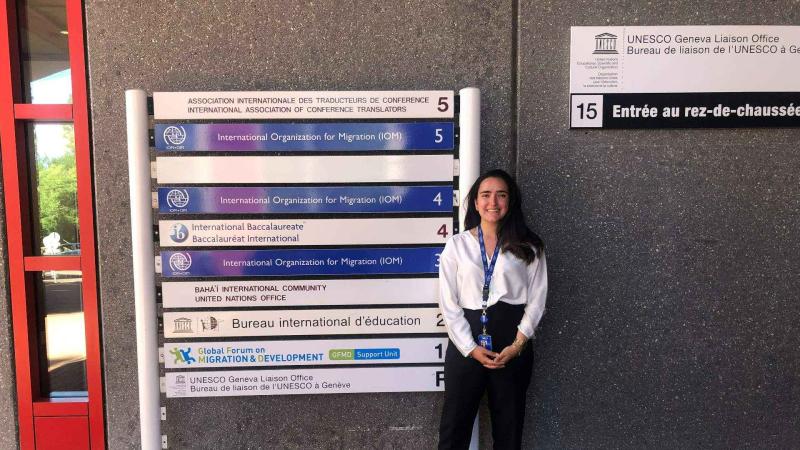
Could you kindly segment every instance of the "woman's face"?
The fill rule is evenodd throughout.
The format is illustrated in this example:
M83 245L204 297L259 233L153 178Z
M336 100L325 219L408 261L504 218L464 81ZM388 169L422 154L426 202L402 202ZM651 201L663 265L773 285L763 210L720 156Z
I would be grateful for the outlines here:
M475 206L481 218L483 223L498 223L508 213L509 199L508 185L500 178L491 177L483 180L479 186L477 197L475 201Z

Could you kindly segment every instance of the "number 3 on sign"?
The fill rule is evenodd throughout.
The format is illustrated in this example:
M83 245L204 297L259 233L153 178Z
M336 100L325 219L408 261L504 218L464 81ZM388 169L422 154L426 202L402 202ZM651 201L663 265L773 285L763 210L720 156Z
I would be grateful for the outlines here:
M573 128L602 128L603 124L603 95L571 95L571 115L570 126Z

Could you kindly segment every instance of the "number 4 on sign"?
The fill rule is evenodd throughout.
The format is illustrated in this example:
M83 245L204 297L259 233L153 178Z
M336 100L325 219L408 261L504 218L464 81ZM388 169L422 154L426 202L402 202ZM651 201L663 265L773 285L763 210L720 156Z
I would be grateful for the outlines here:
M448 235L447 226L446 224L442 224L440 228L438 229L437 234L438 235L439 235L446 239Z

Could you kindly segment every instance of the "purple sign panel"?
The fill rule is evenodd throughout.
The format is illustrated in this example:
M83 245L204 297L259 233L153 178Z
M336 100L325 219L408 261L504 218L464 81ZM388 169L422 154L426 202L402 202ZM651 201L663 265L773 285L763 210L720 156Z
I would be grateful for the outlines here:
M283 214L314 213L384 213L437 212L451 213L453 208L453 186L356 186L352 187L166 187L158 189L159 212L163 214L189 213L194 214L256 214L260 213Z
M162 151L365 151L420 150L449 151L454 149L454 124L450 122L421 122L417 123L216 123L190 124L155 124L156 149Z
M161 252L162 272L163 277L248 277L271 276L336 275L412 274L437 273L442 247L419 247L415 248L366 248L324 249L262 250L237 250Z

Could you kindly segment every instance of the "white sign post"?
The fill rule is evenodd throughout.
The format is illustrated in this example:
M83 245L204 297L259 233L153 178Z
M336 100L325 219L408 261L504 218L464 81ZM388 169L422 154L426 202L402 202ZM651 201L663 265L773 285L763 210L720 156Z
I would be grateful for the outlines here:
M160 449L160 386L168 397L435 391L444 389L442 365L447 339L438 305L438 257L445 240L459 229L462 218L459 198L479 174L479 90L467 87L456 97L453 91L172 92L153 94L154 130L149 130L145 92L127 92L134 268L136 298L140 396L143 449ZM164 378L159 380L156 294L163 303ZM153 253L153 225L161 253ZM158 155L150 167L151 145ZM152 207L160 215L154 224ZM214 373L196 368L219 368Z

